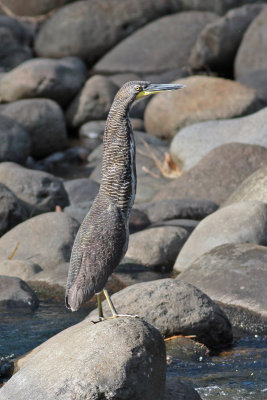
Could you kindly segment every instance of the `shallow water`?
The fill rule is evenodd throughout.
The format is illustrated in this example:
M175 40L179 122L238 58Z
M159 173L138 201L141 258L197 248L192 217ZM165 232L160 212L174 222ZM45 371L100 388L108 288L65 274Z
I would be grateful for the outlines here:
M216 399L243 400L251 399L260 400L267 398L267 337L257 335L240 338L236 338L234 346L230 349L223 351L220 355L208 356L196 355L192 357L178 357L175 340L167 341L167 351L171 359L167 372L169 376L179 376L185 381L190 382L198 391L202 398L211 400ZM0 309L0 359L7 360L23 355L60 331L82 320L88 313L87 308L74 313L67 311L63 304L48 304L41 301L39 309L34 312L17 311Z

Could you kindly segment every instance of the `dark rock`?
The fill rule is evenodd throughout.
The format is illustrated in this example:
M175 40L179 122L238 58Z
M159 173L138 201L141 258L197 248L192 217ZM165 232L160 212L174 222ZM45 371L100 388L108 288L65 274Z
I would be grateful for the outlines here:
M43 269L53 269L58 265L69 261L69 260L74 239L79 227L79 223L69 216L64 213L56 212L47 213L31 218L17 226L0 238L0 259L5 260L9 257L17 245L17 249L11 260L27 260L37 264Z
M57 205L64 207L69 204L68 196L65 190L62 180L46 172L30 170L14 163L6 163L0 163L0 181L8 187L28 208L30 215L35 215L40 213L54 210Z
M247 86L255 90L259 99L265 104L267 104L267 67L266 69L258 70L254 70L243 75L238 79L238 81Z
M35 280L35 275L42 271L41 267L35 263L34 263L29 260L23 260L7 259L5 260L0 260L0 275L4 275L8 276L17 277L24 280L28 281L31 280ZM11 251L10 256L12 256L12 252Z
M30 148L31 144L30 138L27 132L19 125L15 122L8 118L0 114L0 144L1 142L0 151L0 162L7 161L11 161L21 163L25 163L26 160L30 152Z
M4 184L0 183L0 236L1 236L16 225L23 221L27 219L28 215L27 211L23 204L20 201Z
M223 119L242 116L258 110L261 106L261 103L253 90L237 82L226 79L208 76L191 76L174 82L186 85L186 88L166 94L159 94L151 99L145 111L145 125L147 132L159 137L172 138L178 130L184 127L201 121L205 121L213 119Z
M73 128L77 128L86 122L93 120L105 119L107 116L115 95L118 90L117 86L107 78L99 75L95 75L88 80L80 92L71 103L66 113L67 124Z
M192 68L196 69L207 68L207 66L214 70L223 71L227 70L232 71L235 56L241 41L246 30L253 19L257 16L264 6L263 4L247 4L242 7L231 10L224 16L209 24L202 30L192 50L189 61Z
M93 325L87 320L65 330L54 336L30 353L22 369L15 374L4 386L0 393L0 400L13 396L22 400L48 400L72 398L104 398L112 400L118 399L153 400L163 400L164 396L166 366L165 344L160 334L155 328L138 318L129 318L125 317L101 322ZM57 366L57 373L55 373L55 362Z
M194 341L193 338L189 338L181 335L177 335L172 337L165 341L167 354L171 354L169 362L172 364L172 359L180 360L179 362L183 361L192 362L197 362L207 360L210 352L208 348L201 343ZM168 359L167 362L168 364Z
M267 166L263 166L251 175L247 177L227 199L222 205L225 206L238 202L249 201L254 200L261 201L267 203Z
M151 75L155 74L160 75L167 72L169 76L165 80L169 81L186 75L186 68L188 64L188 58L199 33L208 23L212 22L217 18L214 14L205 12L184 12L165 16L147 25L121 42L100 60L94 67L94 71L98 73L110 74L119 73L134 73L139 75L146 80L151 80ZM174 71L171 76L170 71ZM162 83L163 80L159 79Z
M99 190L100 185L96 182L93 180L89 178L79 178L81 179L76 179L64 182L64 185L69 198L70 204L75 204L83 202L88 202L94 200L94 199L97 194Z
M0 113L16 122L28 132L31 138L31 154L33 157L40 158L44 157L52 153L66 148L67 136L63 112L56 102L48 99L30 99L28 100L21 100L5 105L0 106Z
M129 223L129 227L130 233L134 233L143 229L147 227L150 223L149 219L146 213L139 209L134 207L131 211L130 214Z
M207 154L216 147L229 143L245 143L267 147L267 107L264 109L246 117L226 120L212 121L208 121L192 125L181 130L174 138L170 147L170 152L173 162L177 163L185 172L193 167Z
M22 280L18 278L1 275L0 278L0 305L3 306L13 308L29 308L34 311L39 305L39 301L36 295L32 289Z
M188 231L180 227L164 226L151 229L146 229L130 235L129 246L127 251L125 257L133 260L137 263L141 264L150 268L162 271L167 271L171 270L178 254L183 245L189 236Z
M174 266L175 271L184 271L199 257L205 253L220 245L229 243L233 244L240 243L247 243L267 245L267 226L266 222L267 214L267 204L255 201L247 201L249 202L236 203L220 209L200 222L189 238L180 252Z
M169 336L179 333L185 335L196 335L196 340L209 346L213 346L225 344L231 342L232 338L231 326L225 315L215 303L206 295L194 286L182 281L171 279L164 279L155 281L142 283L130 286L111 296L115 305L120 312L124 313L137 314L148 322L156 327L165 336ZM102 304L105 315L109 313L108 307L106 301ZM88 318L90 319L98 312L95 310L90 313Z
M175 219L191 219L200 220L204 218L218 209L218 205L211 201L201 200L182 199L170 198L169 200L165 200L157 202L146 203L143 205L139 205L137 209L144 211L147 215L151 223L155 223L161 221L165 221Z
M239 78L243 75L253 71L261 70L266 68L267 62L267 9L265 6L260 14L255 18L248 28L243 37L243 39L237 53L235 61L235 77Z
M206 155L191 169L185 172L177 179L171 182L156 194L155 200L171 199L176 198L189 198L197 200L206 199L220 204L227 199L234 190L252 173L267 163L267 148L259 146L239 143L230 143L215 148ZM191 218L199 219L193 216Z
M79 203L76 203L74 204L64 208L64 212L70 216L75 219L81 224L85 217L89 211L92 205L93 201L88 201L87 199L87 201Z
M187 270L178 275L177 279L181 279L196 286L203 291L214 300L227 304L239 306L258 313L267 318L267 300L265 292L267 281L267 248L264 246L260 246L248 243L242 243L240 244L226 244L219 246L204 254L194 261Z
M59 60L40 58L27 61L23 63L5 75L0 82L0 101L5 102L12 102L23 98L42 97L49 98L56 101L63 106L66 106L77 93L82 86L86 79L87 74L85 64L79 59L75 57L67 57Z
M52 10L60 7L67 3L68 3L74 0L28 0L24 1L20 0L1 0L1 3L6 6L11 11L16 15L23 16L36 16L47 13Z
M197 392L198 391L194 390L190 384L184 382L179 379L179 377L167 377L166 381L165 394L164 400L201 400L201 398Z

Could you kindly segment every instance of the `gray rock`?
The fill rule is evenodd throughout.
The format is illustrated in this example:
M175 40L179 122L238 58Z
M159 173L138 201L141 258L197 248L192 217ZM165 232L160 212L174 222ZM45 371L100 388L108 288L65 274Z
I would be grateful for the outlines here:
M19 260L8 259L4 260L0 260L0 275L4 275L13 277L17 277L24 280L35 280L36 275L42 271L41 267L35 263L32 262L27 260Z
M81 224L83 220L89 211L92 205L93 201L88 201L87 199L87 201L79 203L76 203L72 205L68 206L64 208L64 213L68 214L70 216L75 219Z
M190 384L184 382L179 379L179 377L175 377L171 376L173 377L167 377L166 381L165 394L164 400L201 400L201 398L197 392L198 391L194 390Z
M74 239L79 227L79 223L69 216L64 213L56 212L47 213L31 218L17 226L0 238L0 260L6 260L18 246L12 260L26 260L37 264L43 269L54 269L54 267L69 260Z
M206 199L220 204L225 201L234 190L252 173L267 163L267 148L259 146L240 143L229 143L215 148L202 158L194 167L189 170L184 172L178 179L172 181L156 194L155 200L187 198L198 200L202 199ZM191 218L199 219L193 216Z
M255 90L259 99L265 104L267 104L267 67L266 69L258 70L254 70L243 75L238 79L238 81L247 86Z
M178 130L188 125L203 121L218 119L223 119L242 116L258 110L262 106L254 91L237 82L226 79L208 76L191 76L174 82L186 85L186 88L166 94L159 94L151 99L145 111L145 125L147 132L159 137L172 138Z
M47 13L52 10L60 7L67 3L68 3L74 0L25 0L27 1L19 0L1 0L1 3L9 8L15 15L24 16L36 16Z
M265 69L267 64L267 8L265 7L257 17L253 21L248 28L243 37L243 39L237 53L234 67L235 77L239 78L243 75L253 71Z
M267 107L264 109L246 117L226 120L210 121L199 123L185 128L178 132L171 143L170 152L172 158L185 172L193 167L208 153L215 148L221 145L234 142L237 143L245 143L267 147Z
M58 285L62 287L65 290L68 274L69 266L69 262L63 262L62 264L56 265L52 268L46 269L39 272L32 276L30 280L37 281L41 282L39 281L45 282L51 285Z
M29 354L27 362L20 371L15 374L4 386L0 393L0 399L3 400L13 396L21 400L44 400L84 398L97 399L104 398L109 399L162 400L164 396L166 366L165 344L160 334L155 328L138 318L119 318L94 324L87 320L73 326L61 332L44 343Z
M136 32L121 42L101 59L94 67L94 71L98 73L110 74L119 73L134 73L139 75L144 79L148 80L149 76L155 74L160 75L167 72L174 71L167 81L173 80L186 75L186 69L190 52L196 40L198 35L205 25L213 21L217 18L214 14L205 12L184 12L162 17L140 29Z
M218 209L218 205L210 201L200 200L182 199L170 198L169 200L165 200L156 202L147 203L138 206L138 209L146 213L151 223L155 223L161 221L165 221L175 219L192 219L199 220L204 218L208 215L212 213Z
M134 233L138 231L142 230L148 226L149 224L150 226L150 221L146 213L139 209L135 207L131 209L129 220L129 227L130 233Z
M185 229L190 233L195 229L199 222L199 221L188 219L172 219L170 220L162 221L151 224L151 229L152 227L169 226L178 226Z
M29 308L33 310L37 308L39 304L39 301L34 291L22 280L18 278L1 275L0 278L0 305L10 308Z
M267 272L267 248L264 246L260 246L248 243L243 243L239 244L226 244L219 246L204 254L194 261L187 270L178 275L177 279L181 279L196 286L203 291L214 300L230 305L240 306L260 314L264 317L267 317L267 300L266 296Z
M178 256L174 266L175 271L185 271L198 257L207 252L220 245L230 243L247 243L267 245L267 204L255 201L247 201L249 202L236 203L220 209L200 222L183 247Z
M68 125L73 128L77 128L86 122L93 120L105 119L107 116L115 95L118 90L117 86L107 78L99 75L89 78L85 85L69 106L66 113L66 117Z
M225 206L238 202L248 201L255 200L267 203L267 166L266 166L259 169L251 175L246 178L241 184L228 198L222 205Z
M94 199L97 194L99 190L100 185L96 182L93 180L89 178L78 178L80 179L76 179L64 182L64 185L69 198L70 204L75 204L83 202L88 202L94 200Z
M8 189L4 184L0 183L0 237L9 230L21 222L27 219L28 213L26 209L19 199L15 196L13 192Z
M231 10L224 15L224 16L209 24L202 30L191 52L189 62L193 69L207 68L207 66L218 71L232 70L235 55L242 39L244 33L251 22L259 13L263 9L264 5L262 4L247 4L242 7Z
M0 18L0 26L9 30L17 41L19 44L29 46L31 43L33 39L33 29L30 22L28 21L16 19L16 18L5 15L1 15ZM1 1L2 5L5 2Z
M87 76L85 64L79 59L75 57L69 57L57 60L42 58L38 58L26 61L5 75L0 81L0 102L11 102L25 98L40 97L49 98L56 101L63 106L67 105L74 96L79 90L85 81Z
M11 161L21 163L25 163L26 160L30 153L31 143L30 138L28 134L22 127L12 120L0 114L0 144L1 142L0 151L0 162L7 161Z
M162 227L157 227L143 230L134 234L130 235L129 246L127 251L125 257L130 259L149 268L164 271L172 269L172 267L179 252L189 235L187 230L180 227L164 226Z
M30 215L35 215L42 212L53 211L57 205L61 206L63 208L69 204L68 196L64 188L62 180L46 172L31 170L23 167L14 163L5 162L0 164L0 181L8 187L28 208Z
M41 28L35 42L35 49L38 55L42 57L50 57L57 58L70 55L75 55L84 59L91 65L117 43L148 22L153 20L162 15L180 10L180 5L175 2L170 3L163 0L146 0L146 2L139 0L135 1L134 8L131 0L126 0L122 2L119 0L109 0L108 3L101 0L93 1L78 1L73 4L63 7L44 23Z
M31 155L37 158L41 158L63 149L66 147L67 141L67 134L63 112L56 102L48 99L30 99L28 100L21 100L5 105L0 106L0 114L1 114L13 120L25 129L31 137Z
M213 11L218 14L223 15L230 9L239 7L245 4L250 3L255 3L255 0L181 0L181 6L185 9L189 9L193 8L193 9ZM262 3L266 1L264 0L263 0Z
M214 346L231 342L232 338L231 326L226 316L216 304L205 294L195 287L181 280L167 279L156 280L156 281L140 283L135 285L130 286L111 296L119 312L126 312L132 314L137 314L158 329L165 336L171 336L178 333L185 335L196 335L196 340L209 346ZM109 313L106 301L102 304L105 315ZM88 318L90 319L98 312L95 310L90 313Z

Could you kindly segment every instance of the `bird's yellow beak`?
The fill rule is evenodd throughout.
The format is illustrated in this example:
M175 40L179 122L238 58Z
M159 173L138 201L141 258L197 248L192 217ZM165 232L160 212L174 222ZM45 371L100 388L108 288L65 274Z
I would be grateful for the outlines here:
M137 94L136 99L139 99L149 95L155 94L160 92L167 91L177 90L185 87L185 85L173 84L150 84L144 89L146 90L141 91Z

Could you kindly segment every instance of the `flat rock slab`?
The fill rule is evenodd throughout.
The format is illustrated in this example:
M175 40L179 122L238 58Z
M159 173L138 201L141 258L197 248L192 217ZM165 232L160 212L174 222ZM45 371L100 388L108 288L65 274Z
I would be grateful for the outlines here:
M220 204L227 199L230 195L248 176L259 168L267 164L267 148L255 145L239 143L229 143L220 146L212 150L199 161L194 167L189 170L184 172L178 179L173 180L156 194L155 200L186 198L194 199L199 201L205 199Z
M39 301L34 291L22 280L16 277L12 277L3 275L0 275L0 305L10 308L29 308L34 311L39 305Z
M193 167L208 153L215 148L228 143L243 143L257 145L267 147L267 106L265 108L249 116L227 120L209 121L203 122L184 128L177 133L172 141L170 148L170 153L173 161L181 167L185 172Z
M20 400L91 399L110 399L163 400L165 383L166 363L165 345L162 336L155 328L138 318L130 318L129 317L103 321L94 325L87 320L73 326L61 332L47 341L30 353L22 369L13 376L4 386L0 393L0 400L15 398Z
M180 252L173 268L177 271L184 271L200 256L205 253L220 245L230 243L234 244L239 243L247 243L267 245L267 227L266 223L267 215L267 204L255 201L247 201L249 202L236 203L220 209L200 222L187 241Z
M145 115L145 125L147 132L159 137L168 138L173 138L178 130L188 125L203 121L218 119L223 119L242 116L258 110L261 106L255 91L237 82L221 78L196 75L178 80L173 83L183 84L187 86L181 90L171 92L167 94L159 94L153 97L146 108Z
M1 237L0 242L0 259L7 260L17 246L17 249L12 259L15 260L29 260L37 264L43 269L53 268L62 263L69 261L73 243L80 224L74 219L64 213L56 212L47 213L31 218L17 226Z
M165 336L169 336L180 333L184 335L196 335L197 340L209 346L214 346L231 342L232 338L232 333L231 326L226 316L216 304L205 294L195 287L181 280L167 279L163 279L154 281L136 284L128 287L118 292L112 296L113 301L119 312L133 314L137 314L158 329ZM106 300L103 304L104 315L108 315L110 312ZM98 315L97 310L95 310L90 313L88 318L91 319Z
M194 261L187 270L178 275L177 279L181 279L194 285L205 292L214 300L230 305L237 305L258 313L267 318L267 299L266 295L267 275L267 247L255 245L248 243L242 243L240 244L227 244L219 246L204 254Z

